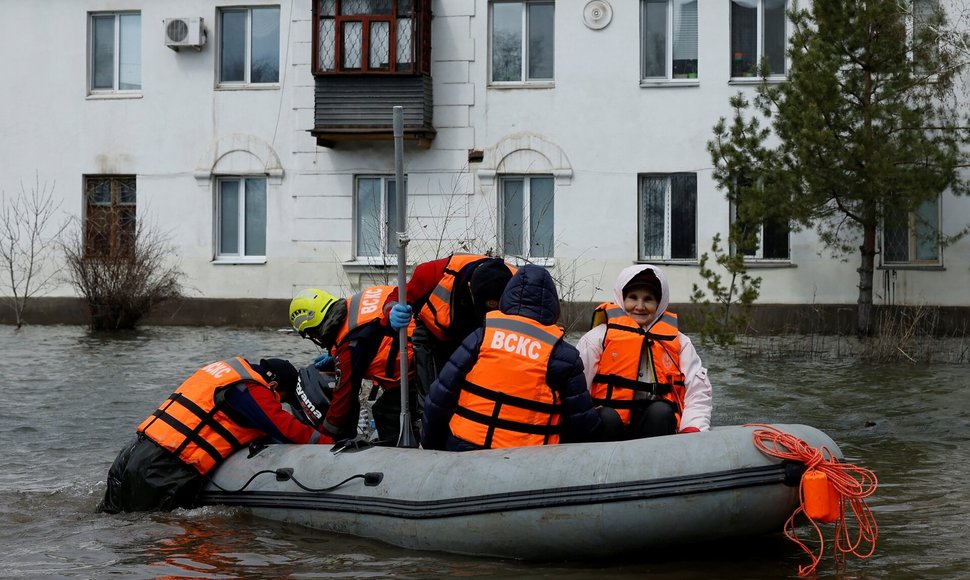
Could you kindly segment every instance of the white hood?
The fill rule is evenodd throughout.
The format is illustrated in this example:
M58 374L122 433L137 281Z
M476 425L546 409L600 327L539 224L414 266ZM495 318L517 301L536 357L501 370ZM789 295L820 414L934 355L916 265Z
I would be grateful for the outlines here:
M623 289L635 276L648 269L655 274L661 285L661 291L662 295L659 299L658 308L656 312L645 328L652 326L666 310L669 304L669 288L668 283L662 270L655 266L647 264L637 264L623 269L617 277L614 287L614 299L616 304L623 308Z

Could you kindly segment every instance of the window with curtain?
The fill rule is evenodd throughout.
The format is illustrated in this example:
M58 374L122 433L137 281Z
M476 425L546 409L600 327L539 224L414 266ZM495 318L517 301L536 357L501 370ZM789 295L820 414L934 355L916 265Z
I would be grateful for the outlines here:
M505 255L527 258L554 258L554 180L552 176L504 176L499 181L499 212L502 250Z
M783 77L787 72L786 50L787 46L787 17L785 13L787 6L786 0L731 0L730 24L731 48L731 77L757 77L760 60L767 59L771 76Z
M221 85L247 85L274 84L279 82L280 62L280 10L278 6L245 8L221 8L219 14L219 80Z
M361 176L356 178L354 211L355 241L355 255L359 258L388 258L397 256L397 203L396 180L391 176ZM405 177L405 188L408 181Z
M697 220L697 180L696 173L674 173L670 174L642 174L639 179L638 213L639 221L639 260L696 260L697 256L696 226Z
M416 53L416 11L415 0L316 0L314 9L317 16L317 73L411 73L415 71Z
M901 210L889 210L884 220L882 242L882 261L884 265L937 265L941 263L940 235L940 201L938 197L921 204L915 213Z
M239 177L222 177L217 180L216 218L217 226L216 255L220 259L263 258L266 254L267 212L267 180L263 178Z
M514 82L549 81L553 79L554 69L554 29L555 3L547 0L496 1L491 2L490 32L491 82Z
M89 26L89 89L92 93L103 92L141 91L141 27L140 12L122 12L120 13L95 13L90 15Z
M641 25L642 79L649 80L696 79L698 72L698 0L642 0L641 9Z

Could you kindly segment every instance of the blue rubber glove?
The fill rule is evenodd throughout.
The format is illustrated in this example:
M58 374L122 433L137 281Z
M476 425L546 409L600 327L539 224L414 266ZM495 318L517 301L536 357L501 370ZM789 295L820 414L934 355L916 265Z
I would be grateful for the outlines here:
M392 329L396 331L407 326L411 320L412 310L409 305L395 304L391 309L389 316L389 324Z
M333 359L329 353L325 352L324 353L315 358L313 363L315 367L319 370L323 370Z

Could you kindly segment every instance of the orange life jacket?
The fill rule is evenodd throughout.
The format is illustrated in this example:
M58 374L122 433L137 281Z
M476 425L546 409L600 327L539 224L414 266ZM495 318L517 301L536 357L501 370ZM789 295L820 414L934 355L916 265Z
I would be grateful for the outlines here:
M360 326L380 320L391 294L397 288L393 286L375 286L366 289L347 298L347 315L335 341L335 345L341 345L352 331ZM386 389L400 387L400 370L399 341L397 335L384 337L376 355L370 364L364 376ZM409 339L407 347L408 369L414 369L412 348ZM414 321L408 326L408 336L413 335Z
M679 358L680 348L677 315L666 310L657 322L645 331L616 304L603 303L594 310L594 321L605 319L607 327L603 342L603 352L590 389L594 404L615 408L625 424L629 425L631 418L631 410L644 408L655 400L665 400L673 405L678 429L683 411L685 388L685 376L681 370ZM638 376L641 358L646 347L649 351L655 382L640 381Z
M179 386L173 394L151 415L138 426L137 431L172 453L204 475L235 451L244 447L249 443L266 435L260 430L242 426L230 417L231 411L223 401L222 392L227 388L238 383L256 383L269 388L269 384L242 358L236 358L214 362L200 369Z
M433 335L439 340L447 340L447 335L452 323L455 294L455 285L458 275L466 265L489 258L487 256L470 254L453 254L446 265L443 276L418 313L418 317Z
M492 311L486 315L483 340L477 361L466 377L450 427L453 435L465 441L486 448L501 448L559 443L560 405L557 394L546 382L547 369L553 348L563 339L564 331L556 325L545 326L529 318Z

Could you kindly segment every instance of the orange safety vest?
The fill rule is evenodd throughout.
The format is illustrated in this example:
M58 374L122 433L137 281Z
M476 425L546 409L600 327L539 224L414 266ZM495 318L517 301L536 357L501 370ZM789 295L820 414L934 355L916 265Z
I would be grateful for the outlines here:
M564 330L554 325L542 325L529 318L492 311L486 315L483 339L477 361L466 377L459 398L457 408L450 424L452 434L465 441L486 448L502 448L559 443L560 405L557 394L546 382L547 369L553 349L563 338Z
M380 319L389 300L391 293L397 289L393 286L373 286L347 298L347 315L335 341L335 345L340 345L354 329ZM400 370L399 341L397 335L384 337L376 355L370 364L364 376L386 389L400 387ZM413 351L409 339L407 347L409 369L413 369ZM414 324L413 319L408 328L408 337L413 333Z
M447 335L453 319L453 304L455 296L455 283L460 272L466 265L489 258L487 256L470 254L453 254L446 265L444 271L444 275L429 296L426 302L418 313L418 317L433 335L439 340L447 340Z
M242 358L236 358L214 362L201 368L179 386L173 394L151 415L138 426L137 431L172 453L204 475L235 451L264 436L264 431L239 425L229 414L220 392L236 383L256 383L269 388L269 384Z
M629 426L633 409L643 409L655 400L665 400L673 405L678 429L683 411L685 388L685 376L681 370L679 358L680 348L677 315L668 311L646 332L616 304L603 303L594 310L594 322L605 317L607 328L603 342L603 351L596 374L590 387L591 395L595 405L602 405L616 409L624 423ZM641 357L646 346L649 350L655 383L638 380ZM635 393L645 393L646 396L637 397Z

